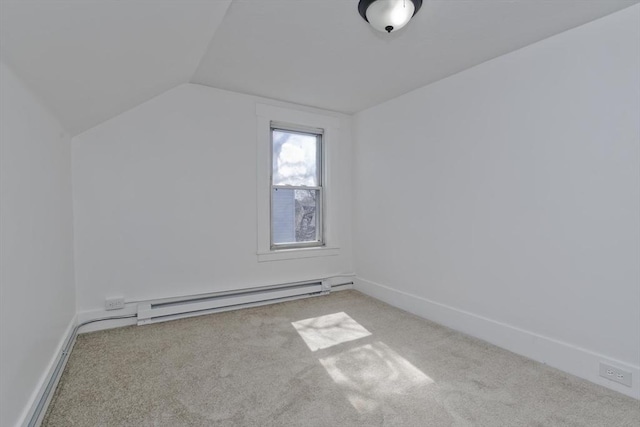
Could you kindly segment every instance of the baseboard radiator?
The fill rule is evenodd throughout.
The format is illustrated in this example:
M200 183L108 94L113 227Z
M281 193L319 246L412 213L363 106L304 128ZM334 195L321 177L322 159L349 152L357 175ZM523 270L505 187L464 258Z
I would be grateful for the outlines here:
M137 315L137 324L142 325L219 312L251 307L328 294L331 292L331 282L326 280L245 289L236 291L222 292L176 299L168 299L142 303L138 304Z

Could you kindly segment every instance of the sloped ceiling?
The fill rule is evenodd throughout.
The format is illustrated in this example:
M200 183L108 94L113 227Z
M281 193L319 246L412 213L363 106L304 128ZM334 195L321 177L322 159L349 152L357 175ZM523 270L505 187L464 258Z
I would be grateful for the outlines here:
M41 0L3 0L0 4L0 47L3 59L41 98L71 134L77 134L182 83L188 82L197 67L226 11L231 0L201 1L187 0Z
M421 9L407 27L397 33L385 34L372 29L357 13L357 0L292 1L282 0L234 0L191 82L349 113L356 112L478 64L630 5L637 1L608 0L425 0Z
M406 28L390 35L375 32L357 13L357 0L0 0L0 47L3 61L13 68L53 111L71 134L77 134L182 83L190 82L348 113L356 112L511 51L639 2L634 0L425 0L423 7Z

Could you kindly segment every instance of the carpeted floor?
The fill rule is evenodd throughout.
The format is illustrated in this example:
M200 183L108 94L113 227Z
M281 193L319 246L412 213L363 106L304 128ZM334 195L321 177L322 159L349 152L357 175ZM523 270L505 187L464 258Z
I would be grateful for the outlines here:
M440 326L353 291L341 291L327 296L140 327L134 326L80 335L45 418L45 426L510 426L640 426L640 402Z

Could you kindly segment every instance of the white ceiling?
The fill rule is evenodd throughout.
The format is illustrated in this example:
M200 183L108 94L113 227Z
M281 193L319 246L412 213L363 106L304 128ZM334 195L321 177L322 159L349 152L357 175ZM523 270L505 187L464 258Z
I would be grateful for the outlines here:
M636 3L640 0L425 0L422 8L406 28L390 35L376 32L357 13L357 0L0 0L0 47L3 60L17 72L54 112L72 134L77 134L181 83L191 82L348 113L356 112L480 63Z
M349 113L357 112L480 63L607 14L636 2L620 0L425 0L421 9L404 29L392 34L381 33L371 28L357 13L358 0L316 0L294 2L285 0L234 0L191 82Z
M231 0L209 1L181 0L0 0L0 46L2 57L43 100L71 134L77 134L182 83L188 82L199 63L216 29L223 18Z

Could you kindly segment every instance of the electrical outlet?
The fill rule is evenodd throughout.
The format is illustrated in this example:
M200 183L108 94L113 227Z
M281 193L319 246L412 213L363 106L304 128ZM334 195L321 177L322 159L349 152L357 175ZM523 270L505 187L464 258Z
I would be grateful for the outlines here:
M124 298L118 297L116 298L107 298L105 301L105 309L108 310L114 310L123 309L125 306L125 302Z
M600 376L608 379L622 384L631 388L632 382L631 372L625 371L619 368L600 362Z

